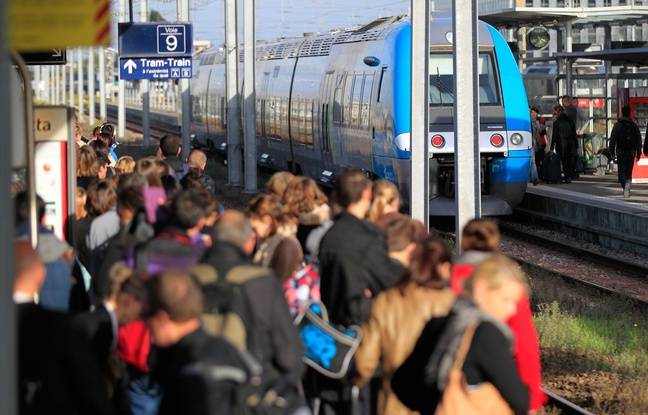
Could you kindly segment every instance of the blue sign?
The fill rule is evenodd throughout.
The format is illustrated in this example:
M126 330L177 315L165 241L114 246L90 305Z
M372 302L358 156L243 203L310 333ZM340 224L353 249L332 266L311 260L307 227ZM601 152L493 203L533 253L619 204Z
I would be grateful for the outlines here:
M122 58L188 55L191 55L193 50L193 40L192 25L187 23L119 23L119 53Z
M192 60L190 56L181 56L177 57L141 58L120 58L120 79L125 80L138 80L142 79L161 80L171 80L192 77Z

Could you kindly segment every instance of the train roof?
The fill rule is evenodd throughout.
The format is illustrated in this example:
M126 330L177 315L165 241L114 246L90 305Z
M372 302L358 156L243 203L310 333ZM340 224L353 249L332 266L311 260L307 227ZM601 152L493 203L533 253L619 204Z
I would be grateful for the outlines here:
M384 39L396 28L402 24L409 22L409 15L382 17L360 27L347 29L335 29L325 33L317 33L304 36L257 41L256 52L258 60L274 60L301 57L324 56L329 55L333 45L380 40ZM430 33L430 45L448 45L447 33L452 31L452 17L446 13L440 14L433 12ZM216 60L220 61L224 60L224 47L207 49L201 56L201 64L212 64ZM492 41L488 33L487 24L480 21L478 25L480 43L483 47L492 45ZM239 55L241 62L243 58L243 51L241 46ZM214 58L210 58L211 54L215 54Z

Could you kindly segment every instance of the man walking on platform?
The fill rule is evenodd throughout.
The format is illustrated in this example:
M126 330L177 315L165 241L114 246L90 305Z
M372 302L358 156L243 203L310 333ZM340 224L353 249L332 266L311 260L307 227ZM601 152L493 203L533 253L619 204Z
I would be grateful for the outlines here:
M560 157L562 164L564 178L562 182L570 183L575 174L575 158L578 146L576 134L576 128L574 122L571 120L563 107L557 106L555 109L557 116L554 122L551 143L551 151L556 151Z
M618 168L618 180L622 187L624 198L630 197L630 190L632 179L632 174L635 158L639 160L641 153L641 135L637 126L630 118L630 107L624 106L622 109L622 117L618 119L614 126L610 137L609 148L612 156L616 155Z

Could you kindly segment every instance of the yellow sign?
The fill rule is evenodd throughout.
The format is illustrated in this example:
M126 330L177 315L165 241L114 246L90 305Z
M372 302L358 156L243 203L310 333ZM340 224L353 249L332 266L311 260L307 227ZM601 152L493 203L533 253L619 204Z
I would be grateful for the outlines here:
M9 0L9 15L7 21L9 25L9 41L10 47L20 52L30 52L46 50L53 48L108 45L110 41L110 22L111 0Z
M68 107L62 106L45 106L41 107L37 106L34 109L34 120L35 142L50 141L58 141L67 142L71 136L71 115Z

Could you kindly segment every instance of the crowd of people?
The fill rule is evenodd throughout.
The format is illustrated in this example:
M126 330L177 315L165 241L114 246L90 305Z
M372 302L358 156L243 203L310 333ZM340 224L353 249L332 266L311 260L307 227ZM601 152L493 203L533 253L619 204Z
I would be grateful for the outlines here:
M265 192L253 198L243 210L223 208L214 195L215 181L206 174L207 154L196 149L183 161L178 137L164 136L156 154L136 160L128 156L115 157L114 129L102 125L91 140L78 140L75 233L61 241L42 223L36 251L27 240L29 212L26 194L15 196L17 229L14 298L18 311L19 394L20 414L359 414L460 413L451 408L452 394L460 391L476 413L528 413L540 410L546 398L542 392L538 340L531 316L529 288L519 267L498 252L499 234L496 223L480 218L463 228L462 255L455 259L445 242L419 222L399 213L400 199L396 186L386 181L371 182L360 169L347 169L340 174L330 197L310 178L279 171L267 183ZM294 321L315 303L326 310L330 326L341 332L357 326L359 345L343 378L330 378L304 363L305 341ZM39 220L43 221L45 206L39 198Z
M530 176L530 180L535 185L540 181L570 183L574 179L578 178L577 168L578 160L579 137L583 137L586 120L581 114L577 106L577 100L565 94L561 99L561 103L554 106L549 130L537 107L531 107L530 112L533 148L534 154ZM613 126L605 153L609 160L615 160L618 168L618 181L622 189L625 199L630 196L634 163L640 159L642 153L648 157L648 127L642 144L642 137L638 125L631 119L631 108L623 105L617 121ZM557 174L552 174L551 160L554 153L556 157L556 164Z

